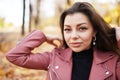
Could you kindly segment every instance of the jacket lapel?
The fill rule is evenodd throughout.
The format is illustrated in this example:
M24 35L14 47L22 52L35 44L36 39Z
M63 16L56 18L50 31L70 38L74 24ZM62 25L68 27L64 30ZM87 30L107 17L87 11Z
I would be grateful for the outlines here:
M89 80L97 80L95 79L100 80L104 80L109 77L112 76L113 72L112 74L112 71L107 68L108 66L106 64L107 61L111 59L115 56L113 53L114 52L102 52L95 49L94 50L93 56L94 54L93 58L93 62L90 75Z
M72 66L72 50L69 48L66 49L56 49L55 53L57 54L54 54L58 56L55 57L54 63L51 65L52 71L52 73L55 73L52 75L58 76L56 77L60 79L52 79L55 80L71 80Z
M93 62L90 74L89 80L104 80L111 76L113 73L109 70L101 66L104 64L99 64L97 65Z

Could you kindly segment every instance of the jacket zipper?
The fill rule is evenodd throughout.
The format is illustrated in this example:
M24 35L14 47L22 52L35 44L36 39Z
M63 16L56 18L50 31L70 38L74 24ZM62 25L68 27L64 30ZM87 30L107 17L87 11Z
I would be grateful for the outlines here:
M49 73L50 77L50 80L52 80L52 76L50 71Z
M52 68L51 68L53 72L54 72L58 79L59 80L60 80L60 79L56 71Z
M51 69L55 74L57 76L58 80L60 80L60 79L56 71L52 68ZM51 70L49 73L50 77L50 80L54 80L52 78ZM50 69L50 66L49 67Z

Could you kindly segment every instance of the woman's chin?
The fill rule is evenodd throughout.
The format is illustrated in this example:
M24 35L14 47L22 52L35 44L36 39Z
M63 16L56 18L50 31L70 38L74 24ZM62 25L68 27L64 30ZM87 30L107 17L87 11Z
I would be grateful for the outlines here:
M84 50L82 49L76 48L72 48L73 51L76 52L80 52Z

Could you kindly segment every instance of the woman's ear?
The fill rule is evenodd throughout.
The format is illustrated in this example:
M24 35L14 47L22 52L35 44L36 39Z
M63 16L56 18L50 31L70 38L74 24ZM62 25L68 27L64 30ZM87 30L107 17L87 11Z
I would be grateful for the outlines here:
M98 31L94 31L93 36L94 38L96 36L97 32Z

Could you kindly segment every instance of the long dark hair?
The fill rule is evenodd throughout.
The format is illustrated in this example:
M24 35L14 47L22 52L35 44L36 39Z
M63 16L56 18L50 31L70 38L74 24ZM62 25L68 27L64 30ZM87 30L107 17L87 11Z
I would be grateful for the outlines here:
M117 42L115 34L115 29L110 26L107 22L105 22L103 18L99 15L91 4L87 2L77 2L73 4L73 6L63 12L60 17L60 25L63 38L63 44L64 48L68 48L68 47L65 41L64 36L63 30L64 28L64 21L66 16L70 14L73 14L78 12L82 13L86 15L90 21L92 25L94 30L97 31L96 38L96 43L95 47L99 50L104 51L113 51L118 53L118 49Z

